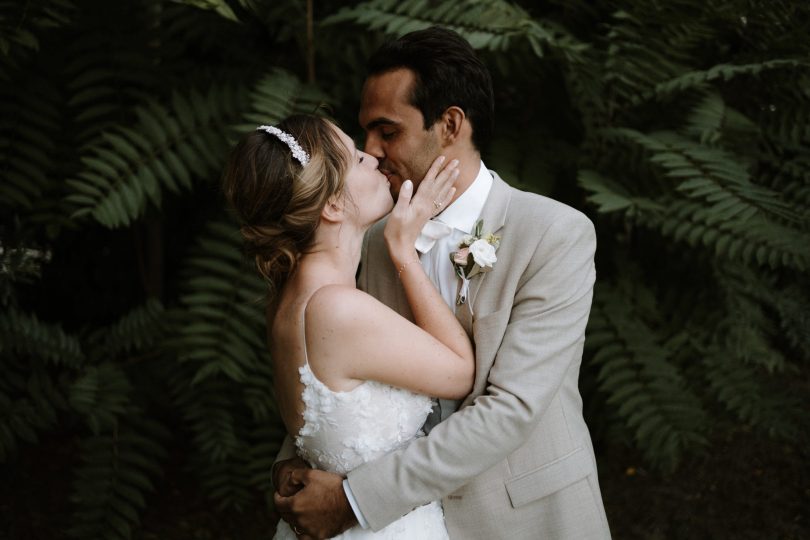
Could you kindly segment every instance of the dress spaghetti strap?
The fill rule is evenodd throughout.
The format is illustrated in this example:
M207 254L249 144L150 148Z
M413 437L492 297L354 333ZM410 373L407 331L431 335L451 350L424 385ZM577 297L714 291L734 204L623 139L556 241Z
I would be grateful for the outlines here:
M305 365L308 366L308 356L306 338L306 311L310 301L312 294L307 300L302 311L301 324L302 331L301 332L301 336L303 348L304 355Z

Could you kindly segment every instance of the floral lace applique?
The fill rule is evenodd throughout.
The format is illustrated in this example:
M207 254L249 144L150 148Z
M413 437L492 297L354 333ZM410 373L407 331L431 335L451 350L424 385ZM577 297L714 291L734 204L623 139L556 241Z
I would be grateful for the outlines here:
M295 441L299 454L313 466L324 470L344 474L363 463L403 446L422 434L420 429L432 408L433 402L430 398L402 389L372 381L366 381L350 391L340 392L331 390L315 377L309 365L299 367L300 379L304 387L302 398L304 403L303 424Z

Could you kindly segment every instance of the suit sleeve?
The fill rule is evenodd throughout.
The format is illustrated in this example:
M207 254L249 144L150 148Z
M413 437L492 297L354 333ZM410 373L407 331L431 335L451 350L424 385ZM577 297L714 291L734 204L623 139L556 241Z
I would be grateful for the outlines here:
M348 480L359 507L372 529L378 530L416 507L442 498L501 461L525 443L539 422L570 368L581 363L581 348L591 304L595 272L594 268L595 236L592 223L580 212L569 212L555 220L539 238L517 285L508 324L488 377L486 393L433 429L428 437L418 439L405 448L358 467L348 475Z

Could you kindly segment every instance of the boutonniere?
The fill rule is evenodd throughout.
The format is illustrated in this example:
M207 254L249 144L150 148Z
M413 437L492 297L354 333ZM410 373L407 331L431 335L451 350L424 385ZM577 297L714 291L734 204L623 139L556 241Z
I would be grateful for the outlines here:
M457 304L461 305L466 302L469 289L469 282L471 278L480 273L491 271L497 261L495 252L500 242L500 237L491 233L483 234L483 219L476 222L471 235L465 236L459 244L459 249L449 254L457 276L462 280L462 286L457 298Z

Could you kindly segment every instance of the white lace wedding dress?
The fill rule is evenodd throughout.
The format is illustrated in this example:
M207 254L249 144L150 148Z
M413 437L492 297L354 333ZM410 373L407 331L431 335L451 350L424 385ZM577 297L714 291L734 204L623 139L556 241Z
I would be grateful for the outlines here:
M304 423L295 441L299 455L316 468L344 475L355 467L407 444L421 434L420 430L432 407L431 398L373 381L366 381L350 391L340 392L331 390L316 378L309 365L305 364L299 368L300 379L304 387L302 397L305 407L303 415ZM370 539L403 540L408 539L433 540L448 539L442 509L437 501L416 509L376 533L356 526L334 538L351 540ZM280 520L274 539L281 540L297 538L287 523Z

